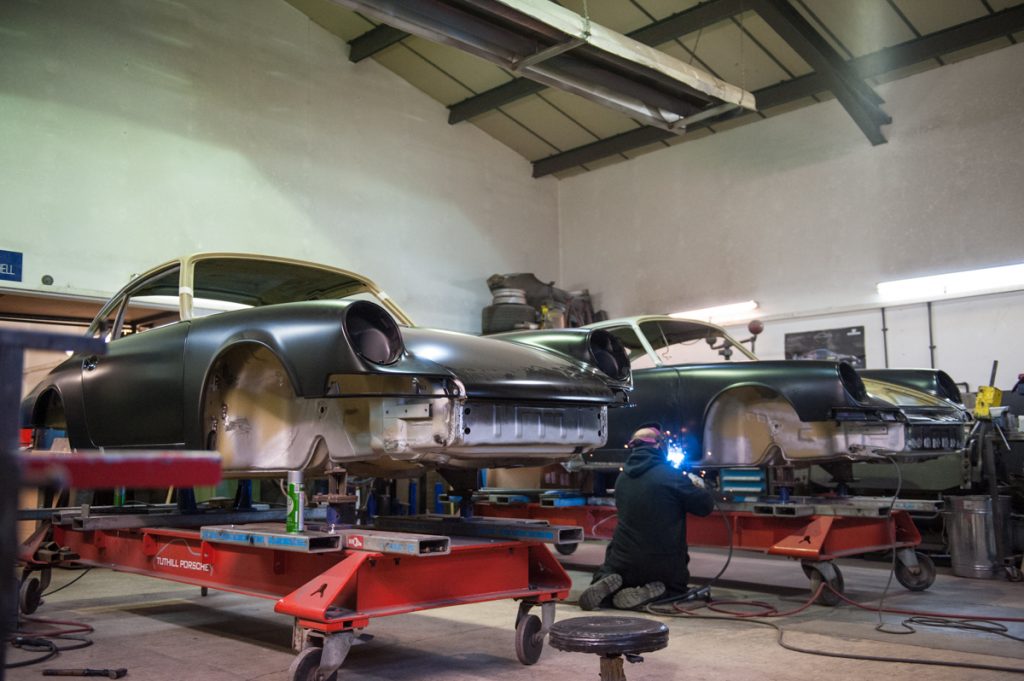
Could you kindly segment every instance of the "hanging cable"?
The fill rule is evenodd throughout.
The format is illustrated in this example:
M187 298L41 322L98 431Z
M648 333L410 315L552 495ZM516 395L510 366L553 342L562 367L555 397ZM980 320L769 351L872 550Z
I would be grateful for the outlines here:
M82 573L69 582L57 588L43 594L42 593L42 597L46 597L58 592L71 586L84 577L94 568L89 567L84 569Z

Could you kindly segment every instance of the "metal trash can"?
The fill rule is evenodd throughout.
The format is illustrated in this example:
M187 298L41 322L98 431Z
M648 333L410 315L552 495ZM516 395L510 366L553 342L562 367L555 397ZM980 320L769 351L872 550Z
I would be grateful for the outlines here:
M946 527L952 570L956 576L975 578L994 578L1003 565L1002 556L998 556L995 529L995 517L992 510L992 499L990 495L945 496L945 509L943 513ZM1004 551L1010 551L1012 539L1010 523L1011 497L1001 494L997 506L1003 538Z

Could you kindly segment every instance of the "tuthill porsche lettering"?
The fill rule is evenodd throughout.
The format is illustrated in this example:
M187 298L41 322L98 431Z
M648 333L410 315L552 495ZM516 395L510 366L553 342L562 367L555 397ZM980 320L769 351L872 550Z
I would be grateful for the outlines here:
M157 556L154 563L158 566L170 568L174 569L201 572L211 572L211 565L199 561L191 560L179 560L175 558Z

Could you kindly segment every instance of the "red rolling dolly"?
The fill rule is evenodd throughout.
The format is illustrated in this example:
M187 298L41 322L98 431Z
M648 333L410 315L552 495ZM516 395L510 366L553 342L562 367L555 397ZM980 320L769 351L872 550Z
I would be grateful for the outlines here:
M292 681L333 680L358 633L375 618L462 604L508 599L520 601L515 621L515 648L518 659L528 665L537 662L555 615L555 603L567 597L572 581L542 542L530 540L453 537L376 530L349 525L329 532L311 530L290 535L279 522L178 528L145 527L99 529L105 525L125 522L124 516L91 517L51 527L51 539L84 564L276 600L275 611L295 618L293 645L299 652L290 670ZM540 605L541 617L529 612Z
M799 498L790 503L723 503L720 510L707 517L688 516L687 539L691 547L727 548L786 556L799 561L814 593L824 580L831 588L822 589L817 602L826 605L837 605L844 588L843 576L834 560L880 551L895 550L897 560L895 576L904 587L915 592L930 588L936 577L935 565L928 556L915 550L922 539L908 511L902 508L889 509L892 500L871 498L813 499ZM582 527L586 539L611 539L616 525L614 506L588 505L553 507L534 502L501 504L476 502L473 512L484 517L539 519ZM937 502L904 502L899 505L932 504ZM934 512L934 508L921 508L916 510ZM723 514L728 518L729 528L723 520Z

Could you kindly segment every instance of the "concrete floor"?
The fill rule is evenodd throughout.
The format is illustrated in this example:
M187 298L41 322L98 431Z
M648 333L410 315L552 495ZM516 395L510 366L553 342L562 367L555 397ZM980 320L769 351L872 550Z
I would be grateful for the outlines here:
M193 679L286 681L293 655L290 649L291 621L272 612L273 602L215 591L203 598L196 587L95 569L78 583L48 598L36 616L87 622L96 628L93 647L65 653L49 663L7 672L9 680L36 679L45 667L127 667L130 677L152 681ZM546 648L538 664L527 668L517 662L514 651L513 624L517 605L504 600L373 620L367 631L374 639L353 648L338 677L395 681L437 679L596 679L599 666L595 657ZM774 630L737 622L664 618L671 630L669 648L646 655L643 664L626 666L626 677L651 681L674 679L700 680L741 679L757 680L901 678L960 681L1017 678L1017 674L926 666L855 661L800 654L779 648ZM1024 669L1024 644L994 635L921 627L916 635L896 636L874 631L879 616L847 606L832 608L814 606L799 615L775 621L787 629L787 641L805 647L862 654L978 663ZM1024 584L997 580L971 580L954 577L943 569L930 590L912 594L894 581L885 603L892 607L945 612L1024 617ZM794 562L739 553L713 595L718 599L765 600L787 611L808 599L807 580ZM880 597L888 577L888 564L855 560L840 561L848 596L863 603ZM601 561L604 543L587 543L566 559L574 582L573 601L590 580L585 568ZM725 557L723 552L693 551L692 569L695 582L717 573ZM573 605L560 605L557 620L585 614ZM78 573L57 571L51 589L64 584ZM1024 624L1008 624L1011 634L1024 637ZM885 616L894 629L902 617ZM14 661L22 654L14 650L7 659Z

